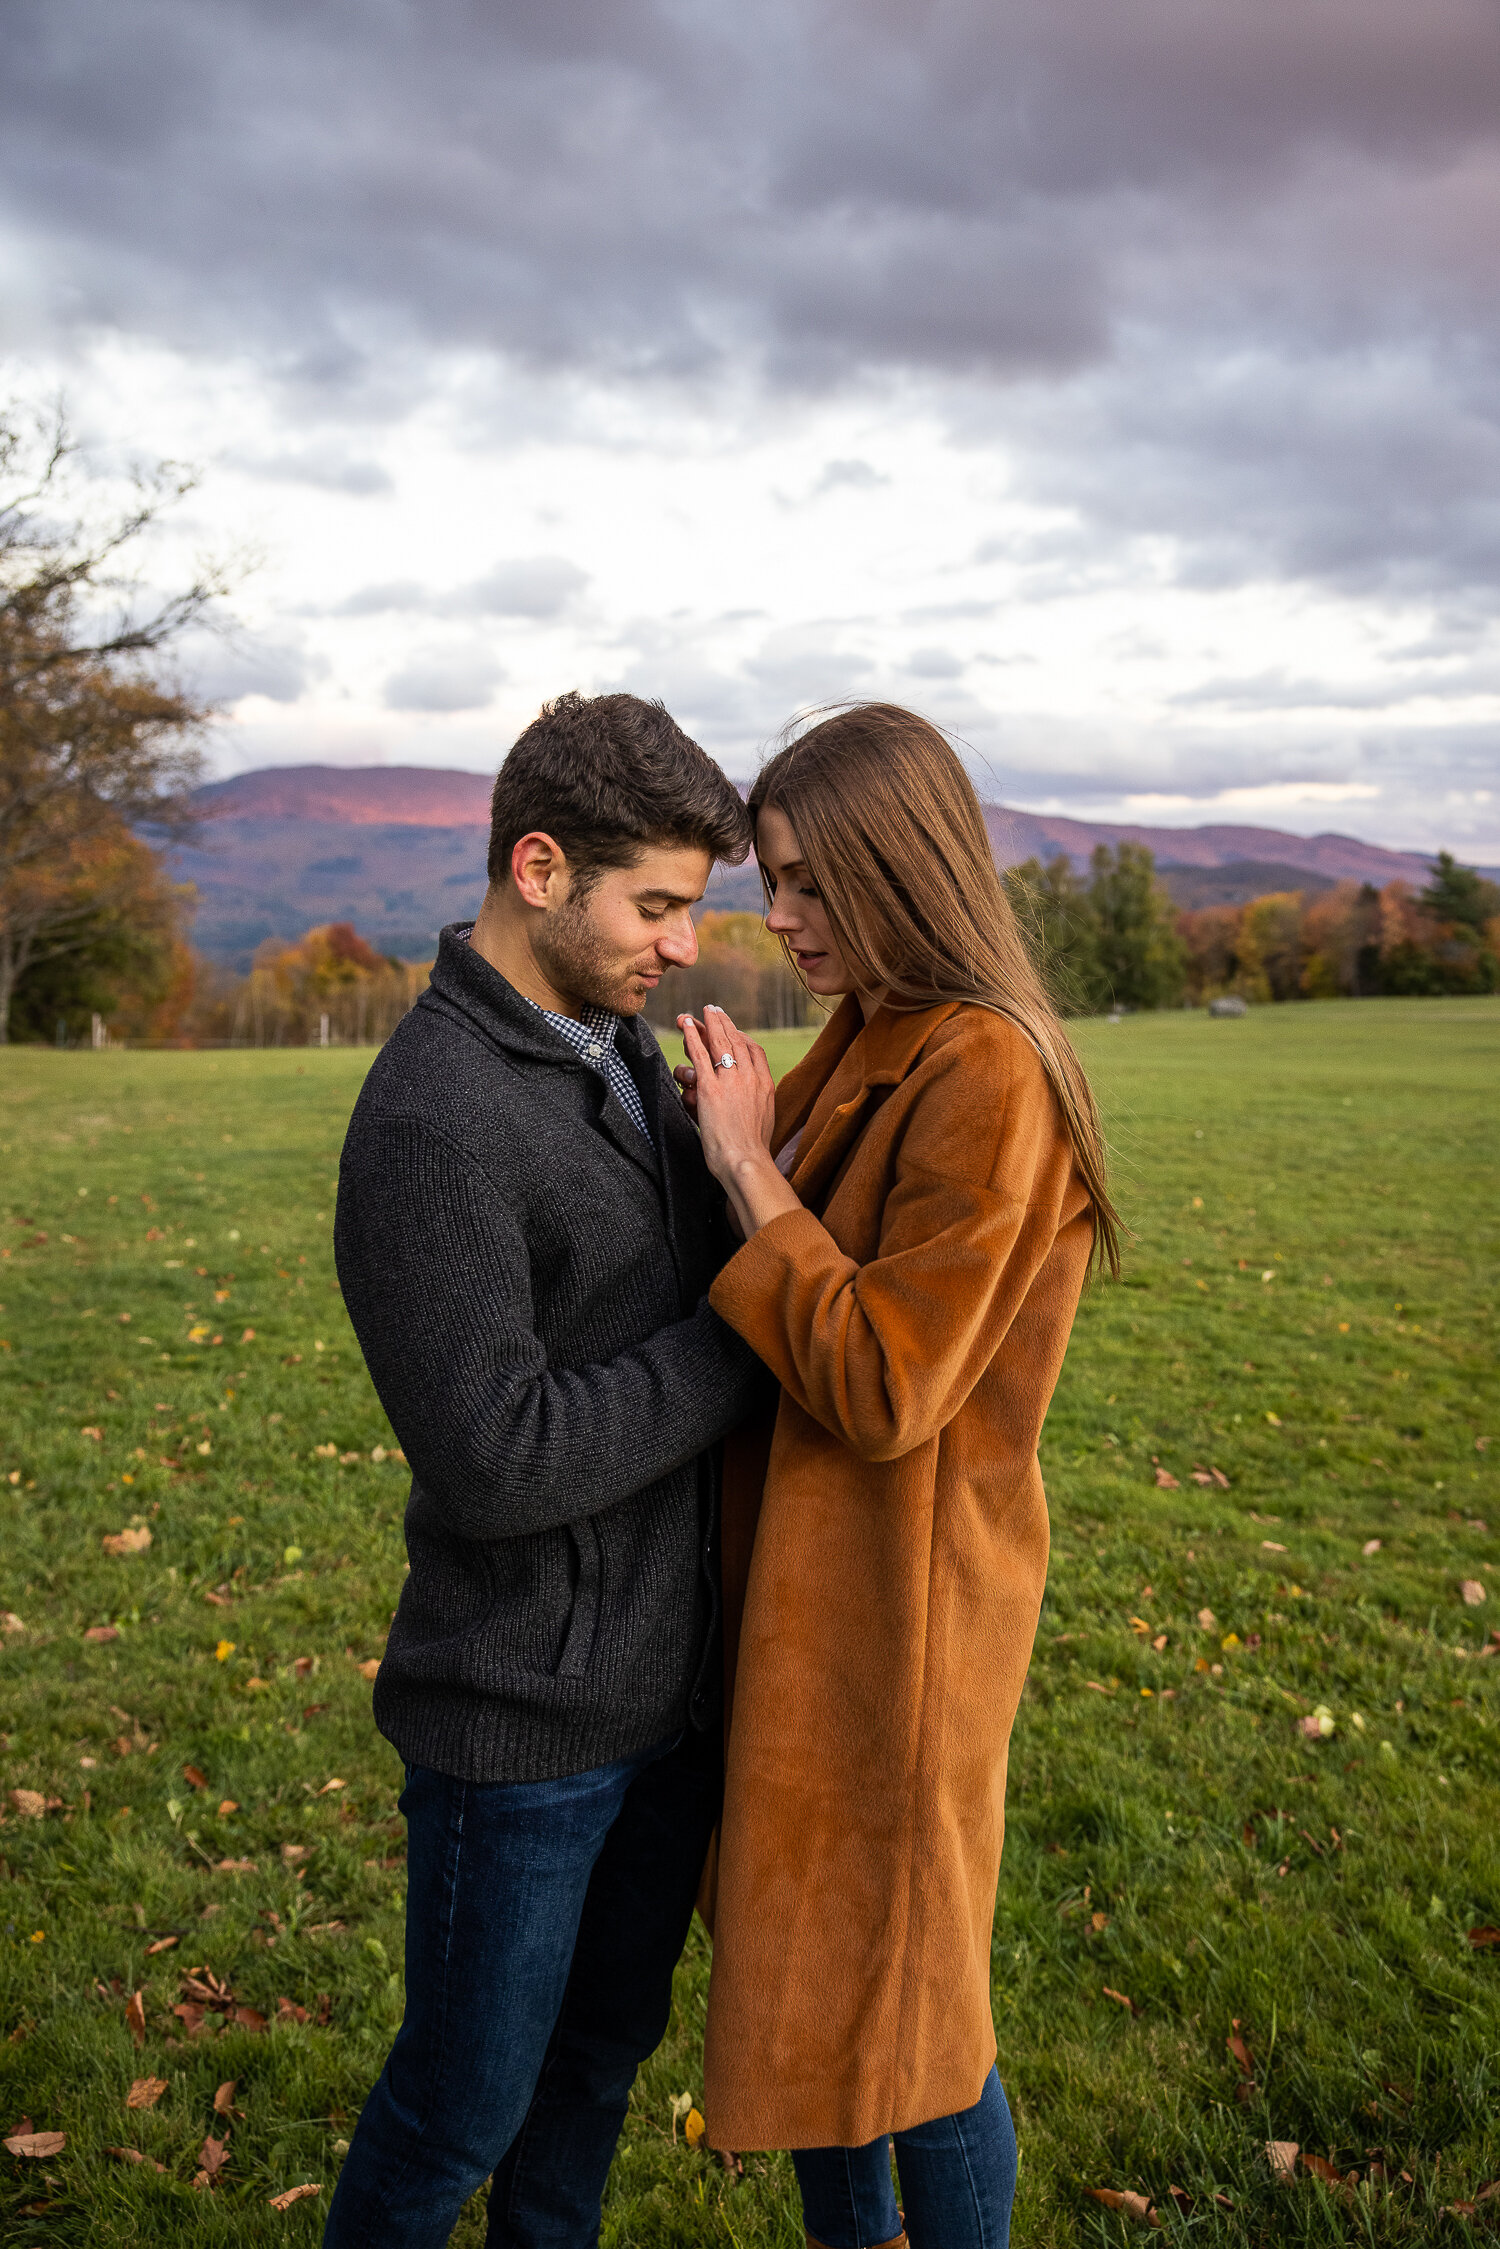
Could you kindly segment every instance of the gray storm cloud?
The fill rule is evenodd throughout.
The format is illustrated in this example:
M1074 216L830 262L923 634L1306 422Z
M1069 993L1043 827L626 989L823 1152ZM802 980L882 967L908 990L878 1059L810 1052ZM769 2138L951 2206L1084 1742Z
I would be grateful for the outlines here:
M1276 578L1434 605L1433 634L1484 639L1500 568L1500 17L1490 0L1262 0L1245 9L1187 0L776 0L746 11L690 0L518 0L482 11L466 0L221 0L211 9L178 0L11 0L0 84L0 176L22 288L7 315L12 343L116 327L187 351L253 358L308 438L251 466L357 496L384 488L356 432L408 414L443 354L708 401L916 387L959 445L1006 447L1016 494L1057 511L1046 530L1003 533L1037 589L1159 533L1178 581L1209 590ZM557 616L586 582L566 559L533 556L444 594L406 582L366 587L343 613L412 610L450 621ZM858 683L797 631L779 631L731 684L686 645L676 659L707 708ZM481 707L494 685L484 653L432 646L388 682L395 708ZM911 674L961 703L963 663L937 623L911 657ZM1228 681L1223 708L1290 708L1314 686ZM1202 772L1265 757L1219 735L1176 746ZM881 481L867 461L832 461L812 498ZM1372 718L1360 755L1377 764L1421 729L1380 733Z

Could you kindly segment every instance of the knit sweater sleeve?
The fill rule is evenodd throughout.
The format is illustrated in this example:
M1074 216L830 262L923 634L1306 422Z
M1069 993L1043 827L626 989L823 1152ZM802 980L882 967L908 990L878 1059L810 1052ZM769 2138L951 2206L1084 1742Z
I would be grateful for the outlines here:
M409 1119L372 1119L344 1155L334 1245L344 1300L375 1386L426 1502L454 1534L471 1539L504 1539L587 1518L686 1463L745 1417L765 1376L752 1352L704 1302L692 1315L663 1327L611 1361L570 1369L553 1368L535 1328L526 1244L505 1199L485 1176L437 1133Z

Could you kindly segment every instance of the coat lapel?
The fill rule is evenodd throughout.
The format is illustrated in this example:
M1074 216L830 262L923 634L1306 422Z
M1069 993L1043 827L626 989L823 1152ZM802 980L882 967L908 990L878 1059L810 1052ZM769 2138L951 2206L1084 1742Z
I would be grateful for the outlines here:
M784 1145L802 1119L802 1138L789 1182L807 1207L818 1208L877 1103L909 1073L934 1030L962 1004L951 1000L916 1012L880 1007L866 1024L855 995L848 995L803 1063L782 1082L788 1091L786 1113L779 1093L774 1146Z

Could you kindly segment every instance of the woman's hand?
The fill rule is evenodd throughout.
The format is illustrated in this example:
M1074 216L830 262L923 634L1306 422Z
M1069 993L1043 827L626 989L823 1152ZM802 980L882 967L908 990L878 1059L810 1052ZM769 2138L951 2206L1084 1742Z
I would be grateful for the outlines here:
M773 1216L802 1207L769 1153L775 1106L774 1083L764 1049L741 1033L722 1009L706 1006L702 1026L687 1014L678 1019L692 1072L693 1105L708 1166L725 1188L746 1239ZM686 1095L689 1090L685 1071L678 1076Z

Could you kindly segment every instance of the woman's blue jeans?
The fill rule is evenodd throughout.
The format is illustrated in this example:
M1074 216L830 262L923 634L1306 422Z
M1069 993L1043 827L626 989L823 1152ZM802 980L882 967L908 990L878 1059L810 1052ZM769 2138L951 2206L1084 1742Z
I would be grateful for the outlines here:
M997 2073L992 2069L974 2108L894 2135L895 2155L905 2207L906 2228L914 2249L1006 2249L1017 2173L1017 2152L1013 2124ZM804 2150L793 2153L807 2232L827 2249L867 2249L895 2240L902 2226L891 2178L891 2139L885 2136L863 2147Z

